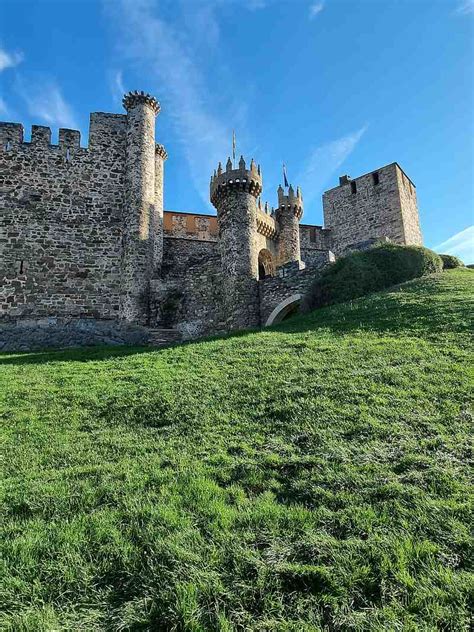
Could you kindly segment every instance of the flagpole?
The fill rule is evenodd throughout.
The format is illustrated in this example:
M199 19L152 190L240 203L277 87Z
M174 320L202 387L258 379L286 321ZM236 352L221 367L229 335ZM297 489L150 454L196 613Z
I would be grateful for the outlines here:
M289 187L289 185L286 170L286 166L283 162L283 173L284 187L287 188Z
M236 143L235 130L233 130L232 141L232 147L233 165L233 169L235 169L236 148Z

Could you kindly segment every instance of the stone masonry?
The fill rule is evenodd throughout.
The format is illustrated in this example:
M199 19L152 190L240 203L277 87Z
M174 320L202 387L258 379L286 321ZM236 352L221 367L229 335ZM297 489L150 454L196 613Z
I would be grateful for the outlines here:
M29 142L25 142L21 123L0 123L0 350L99 344L145 343L152 328L173 329L188 338L275 323L294 310L315 272L346 252L387 239L399 244L421 244L415 186L396 162L353 180L343 175L338 186L323 194L325 227L300 224L304 203L300 189L278 187L276 210L261 202L263 179L261 167L241 158L236 168L229 158L224 169L220 164L210 179L210 198L217 211L217 216L164 211L164 165L168 153L155 137L155 120L161 107L155 98L140 91L127 94L122 101L127 114L91 113L87 148L81 146L79 132L60 128L58 145L52 145L50 128L34 125Z
M403 244L422 245L422 240L418 215L415 187L396 162L353 180L346 175L341 177L339 186L323 193L323 207L325 224L332 234L333 250L337 256L343 254L349 250L356 249L365 242L387 238L396 243Z

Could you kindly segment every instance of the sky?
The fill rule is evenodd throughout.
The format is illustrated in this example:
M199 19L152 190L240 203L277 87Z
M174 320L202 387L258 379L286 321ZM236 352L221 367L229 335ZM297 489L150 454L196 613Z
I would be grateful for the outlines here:
M301 186L305 205L304 223L323 224L321 192L338 184L338 175L359 176L396 160L416 184L424 244L438 251L460 256L467 263L474 263L474 0L56 0L2 0L0 8L0 120L22 122L28 140L32 123L52 126L54 139L60 126L82 130L82 144L86 147L90 111L123 112L121 98L127 90L145 90L156 96L163 106L157 120L157 141L164 144L169 154L165 176L165 209L212 214L208 181L219 160L224 162L232 149L232 133L235 129L238 153L261 163L264 182L262 200L276 206L276 192L285 162L290 183Z

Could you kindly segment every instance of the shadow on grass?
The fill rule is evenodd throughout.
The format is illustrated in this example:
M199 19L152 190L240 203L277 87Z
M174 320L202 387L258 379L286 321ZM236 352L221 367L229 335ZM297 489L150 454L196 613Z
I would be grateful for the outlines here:
M42 350L27 352L7 352L0 355L0 365L13 365L42 364L54 362L70 362L68 361L82 362L104 360L115 358L125 357L142 353L149 353L155 350L150 347L133 347L122 345L115 346L94 346L77 348L51 349Z
M158 353L171 347L198 346L211 342L245 338L261 331L276 334L294 334L312 332L317 336L318 330L329 331L335 335L345 335L356 332L365 332L395 335L402 333L429 338L435 338L442 334L470 333L474 330L473 313L474 294L472 290L474 277L463 276L461 283L444 284L444 274L409 282L347 303L320 308L307 314L300 314L272 327L238 332L170 345L165 348L118 346L101 346L0 354L0 365L15 365L73 361L78 362L99 361L148 353Z
M29 351L12 351L0 353L0 365L14 365L43 364L57 362L79 362L98 361L144 354L158 353L173 348L182 348L190 345L197 346L216 340L244 337L250 333L254 333L261 330L248 330L217 336L210 336L197 340L191 340L170 344L162 347L121 345L105 346L99 345L80 347L72 347L57 349L48 349Z

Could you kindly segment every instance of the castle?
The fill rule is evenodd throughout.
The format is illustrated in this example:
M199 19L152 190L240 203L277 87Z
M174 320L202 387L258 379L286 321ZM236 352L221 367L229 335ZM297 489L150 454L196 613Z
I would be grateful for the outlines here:
M0 350L105 343L147 343L262 326L277 322L294 311L316 271L350 250L364 248L382 239L401 244L422 244L415 187L396 162L358 178L341 177L339 185L323 194L324 227L301 224L304 200L300 189L278 187L276 209L260 202L264 179L260 165L240 159L237 166L230 160L217 167L210 181L210 199L217 212L217 216L164 211L164 167L168 152L155 139L155 119L161 108L155 97L133 91L122 99L126 114L91 113L88 148L80 147L80 132L60 128L58 145L52 145L50 128L33 125L30 142L24 142L22 124L0 122Z

